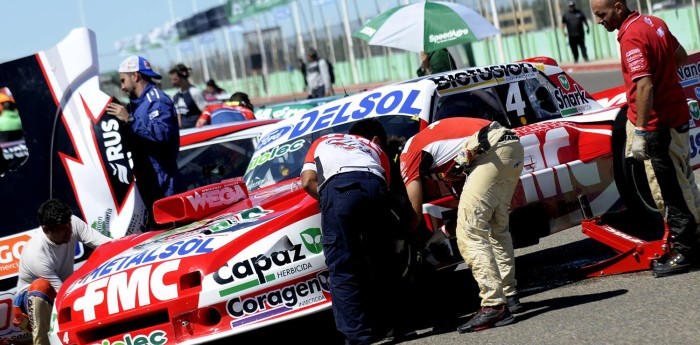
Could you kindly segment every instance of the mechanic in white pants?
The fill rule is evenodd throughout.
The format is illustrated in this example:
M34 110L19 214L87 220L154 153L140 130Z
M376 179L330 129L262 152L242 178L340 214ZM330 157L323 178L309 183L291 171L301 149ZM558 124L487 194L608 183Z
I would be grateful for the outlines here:
M506 130L496 123L492 123L486 140L483 131L474 134L465 144L456 161L467 166L468 176L460 198L458 210L457 235L458 247L480 288L481 308L470 321L458 327L459 333L472 332L511 323L514 319L508 308L506 296L517 294L515 276L513 244L508 225L509 219L508 209L520 175L523 168L524 150L517 136Z

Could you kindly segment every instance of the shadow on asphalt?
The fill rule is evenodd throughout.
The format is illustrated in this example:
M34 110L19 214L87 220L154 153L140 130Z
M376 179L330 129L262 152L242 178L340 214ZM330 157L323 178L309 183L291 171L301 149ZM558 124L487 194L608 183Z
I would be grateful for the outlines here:
M547 312L571 307L616 297L627 293L629 291L625 289L616 290L585 295L559 297L535 302L528 302L522 303L523 307L523 312L517 314L516 319L519 321L523 321ZM465 322L469 319L463 321Z
M421 333L412 340L455 331L457 326L467 321L479 307L478 287L469 269L456 271L425 272L411 288L409 296L404 302L407 309L403 317L408 328L431 331ZM615 254L611 249L592 239L588 238L516 257L516 275L520 297L525 297L577 282L585 279L581 267L607 259ZM240 344L253 343L268 344L268 343L343 344L343 338L335 329L334 319L331 310L318 313L229 338L215 343L222 344L229 344L233 341ZM525 320L553 310L561 309L614 297L627 293L627 290L615 290L606 292L588 295L562 297L536 302L524 302L525 311L517 316L517 320ZM607 218L606 222L624 222L626 217ZM652 239L658 235L645 232ZM396 293L387 290L387 294Z

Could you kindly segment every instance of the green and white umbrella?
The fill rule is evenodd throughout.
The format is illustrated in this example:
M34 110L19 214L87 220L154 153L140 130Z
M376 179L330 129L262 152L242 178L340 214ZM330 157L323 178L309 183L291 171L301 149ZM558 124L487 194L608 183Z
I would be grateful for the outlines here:
M416 52L424 51L429 52L456 45L480 40L487 37L496 35L500 32L486 19L468 7L454 3L437 2L423 2L395 7L381 14L361 27L353 36L367 41L371 45L386 46Z

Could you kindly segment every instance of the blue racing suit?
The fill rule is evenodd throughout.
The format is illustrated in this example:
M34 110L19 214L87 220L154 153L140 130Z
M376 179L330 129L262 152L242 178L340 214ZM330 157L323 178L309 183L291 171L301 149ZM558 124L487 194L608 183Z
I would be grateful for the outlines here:
M134 136L133 140L134 162L134 169L137 181L141 179L143 183L138 184L141 192L149 195L141 195L150 209L153 202L165 196L169 196L182 192L182 179L177 166L177 159L180 141L178 121L172 100L163 92L150 83L144 90L139 98L131 101L129 108L131 115L129 119ZM148 181L154 182L153 175L157 178L158 190L147 191L150 184Z

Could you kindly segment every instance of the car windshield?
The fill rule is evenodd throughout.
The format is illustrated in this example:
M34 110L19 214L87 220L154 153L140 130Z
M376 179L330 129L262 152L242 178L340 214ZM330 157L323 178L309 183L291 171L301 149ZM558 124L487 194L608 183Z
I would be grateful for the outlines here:
M247 168L244 178L247 188L251 191L300 176L304 160L310 146L315 140L327 134L334 133L347 133L352 123L347 123L286 141L272 147L264 146L263 150L256 151ZM378 118L385 128L389 139L406 140L417 133L420 127L420 121L415 117L392 115L385 115Z
M226 141L215 143L208 145L203 145L182 150L178 157L178 167L182 175L188 190L222 181L222 180L242 176L254 150L254 139L250 138L242 138L244 139Z

